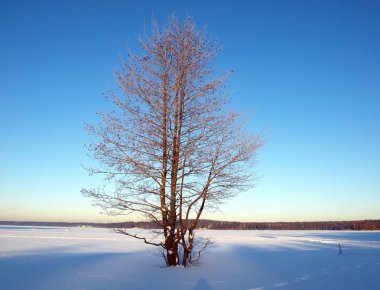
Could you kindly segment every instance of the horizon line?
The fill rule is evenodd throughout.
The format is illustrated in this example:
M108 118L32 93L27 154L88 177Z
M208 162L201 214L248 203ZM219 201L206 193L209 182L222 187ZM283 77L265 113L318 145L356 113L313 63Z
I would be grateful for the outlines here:
M380 221L380 218L374 219L368 218L370 219L363 219L341 220L324 220L302 221L299 220L295 221L238 221L228 220L206 219L201 219L199 220L208 221L218 222L237 223L245 224L250 223L259 223L257 224L266 223L272 224L275 223L316 223L339 222L355 222L376 221ZM67 224L105 224L105 225L125 223L154 223L151 221L127 221L107 222L101 221L97 222L75 221L48 221L26 220L0 220L0 223L44 223Z

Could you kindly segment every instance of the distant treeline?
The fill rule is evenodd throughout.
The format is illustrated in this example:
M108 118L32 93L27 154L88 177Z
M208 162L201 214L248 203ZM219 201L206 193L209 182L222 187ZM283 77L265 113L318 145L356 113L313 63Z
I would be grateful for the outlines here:
M203 220L198 223L200 228L228 230L351 230L355 231L368 230L380 230L380 220L371 220L349 221L336 221L314 222L243 222L231 222L223 221Z
M380 220L339 221L311 222L236 222L207 220L200 220L198 223L198 228L204 229L223 230L347 230L360 231L367 230L371 231L376 230L380 230ZM131 228L136 227L148 229L157 228L156 224L152 222L132 222L134 221L119 223L78 223L56 222L32 222L0 221L0 225L17 226L35 226L58 227L87 227L110 228Z

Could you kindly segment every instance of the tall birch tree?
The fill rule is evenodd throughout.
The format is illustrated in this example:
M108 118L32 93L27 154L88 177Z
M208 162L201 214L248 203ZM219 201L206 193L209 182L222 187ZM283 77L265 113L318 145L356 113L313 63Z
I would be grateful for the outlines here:
M260 135L247 134L237 114L227 112L224 108L227 99L224 90L225 75L215 76L211 66L219 50L219 43L209 38L203 30L198 30L190 17L182 23L172 16L164 29L154 24L150 35L140 40L141 51L137 54L129 52L127 59L115 74L120 92L107 95L114 105L114 111L99 113L99 123L87 126L88 131L95 137L96 141L87 147L100 166L89 170L94 174L103 174L108 185L97 188L82 190L83 195L89 197L108 214L117 215L136 213L141 218L155 223L160 230L162 239L151 239L147 236L140 236L123 229L116 230L120 233L140 239L146 243L160 247L167 266L182 265L186 267L199 257L199 253L208 243L196 243L195 232L199 220L206 207L217 208L220 203L251 186L254 176L255 156L262 143Z

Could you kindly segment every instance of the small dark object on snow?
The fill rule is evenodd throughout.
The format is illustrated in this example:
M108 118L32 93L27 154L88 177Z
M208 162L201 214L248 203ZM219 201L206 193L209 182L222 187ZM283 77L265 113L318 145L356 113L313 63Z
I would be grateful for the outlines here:
M338 253L339 255L343 255L343 253L342 248L340 243L338 243Z

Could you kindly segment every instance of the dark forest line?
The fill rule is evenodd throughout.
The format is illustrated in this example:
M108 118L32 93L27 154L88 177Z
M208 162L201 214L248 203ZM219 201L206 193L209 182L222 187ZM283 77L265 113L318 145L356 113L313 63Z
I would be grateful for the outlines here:
M235 222L227 221L205 220L200 220L198 223L198 229L229 230L341 230L364 231L369 231L380 230L380 220L365 220L343 221L327 221L305 222ZM131 228L136 227L148 229L156 228L156 225L152 222L134 222L132 221L120 223L99 223L79 222L75 223L71 222L44 222L22 221L0 221L0 225L15 226L34 226L57 227L85 227L108 228Z

